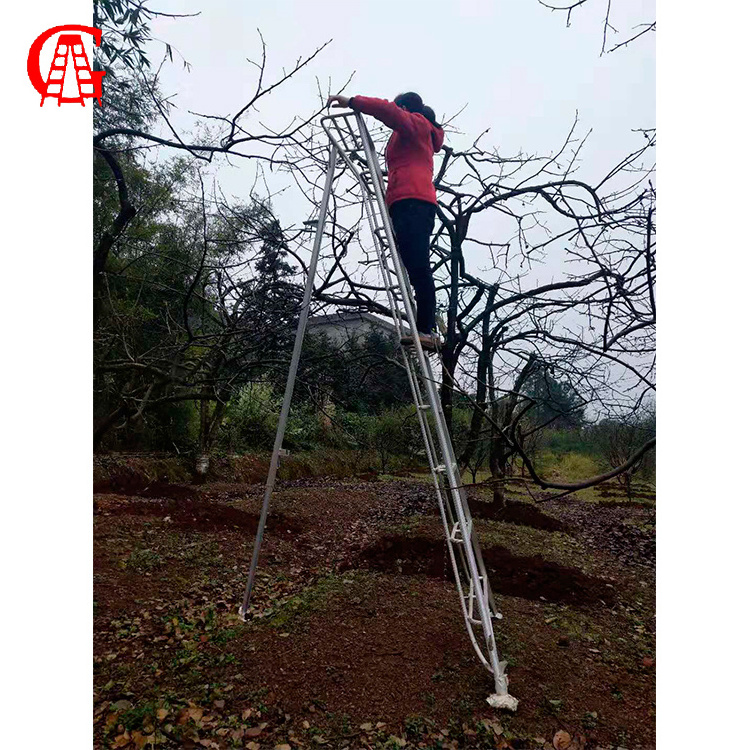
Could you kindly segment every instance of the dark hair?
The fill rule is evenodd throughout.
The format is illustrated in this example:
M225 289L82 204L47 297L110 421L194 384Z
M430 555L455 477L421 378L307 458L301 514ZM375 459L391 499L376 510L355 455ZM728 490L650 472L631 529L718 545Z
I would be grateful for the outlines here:
M421 114L434 126L439 128L441 127L436 120L436 116L434 110L430 107L424 104Z
M397 106L405 108L407 111L415 113L422 113L423 103L421 96L414 92L407 92L398 95L395 99L394 102Z

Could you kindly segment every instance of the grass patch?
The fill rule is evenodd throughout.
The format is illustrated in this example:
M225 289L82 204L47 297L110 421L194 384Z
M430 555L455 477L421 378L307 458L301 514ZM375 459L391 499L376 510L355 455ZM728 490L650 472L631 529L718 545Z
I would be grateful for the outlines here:
M584 544L566 533L545 531L525 526L483 519L477 528L481 547L501 546L506 548L515 555L528 557L538 555L547 560L564 566L575 567L587 574L596 565L595 560Z
M126 568L138 572L142 572L155 570L163 564L164 558L152 549L134 549L124 563Z
M218 542L214 541L201 541L185 544L184 536L175 535L180 542L181 550L174 555L181 561L193 566L202 567L217 567L223 565L223 557Z
M331 574L320 579L311 586L291 597L268 619L267 624L277 629L288 630L298 626L314 613L325 608L330 598L343 592L345 588L353 588L365 580L366 574L356 572L339 575Z

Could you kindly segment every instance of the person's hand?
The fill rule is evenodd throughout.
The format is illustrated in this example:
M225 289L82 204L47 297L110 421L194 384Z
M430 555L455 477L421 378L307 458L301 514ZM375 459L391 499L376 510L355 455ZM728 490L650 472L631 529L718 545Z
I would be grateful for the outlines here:
M338 95L332 95L328 97L327 106L331 106L341 108L345 108L349 106L349 97Z

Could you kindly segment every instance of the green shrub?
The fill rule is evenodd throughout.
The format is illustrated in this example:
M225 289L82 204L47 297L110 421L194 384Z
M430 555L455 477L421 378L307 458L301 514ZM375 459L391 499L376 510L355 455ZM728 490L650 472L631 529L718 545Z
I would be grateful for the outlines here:
M255 449L270 450L273 446L281 403L281 399L274 394L271 386L263 382L246 384L228 404L223 426L223 441L231 452L243 452Z

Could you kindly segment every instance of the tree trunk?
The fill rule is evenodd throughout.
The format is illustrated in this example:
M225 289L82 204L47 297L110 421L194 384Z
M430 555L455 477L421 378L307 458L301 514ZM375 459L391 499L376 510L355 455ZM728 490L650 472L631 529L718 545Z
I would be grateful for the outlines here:
M453 395L453 387L455 371L457 361L452 351L448 350L444 350L442 356L442 364L443 368L441 388L440 392L441 404L444 415L448 433L452 438L452 429L453 423L452 419Z
M120 209L109 230L103 233L94 252L93 263L93 295L94 331L98 329L105 294L104 283L104 271L111 248L136 214L136 210L130 202L126 182L121 167L110 151L99 145L95 150L108 164L116 180Z
M487 383L488 366L493 354L489 329L490 314L486 311L482 323L482 343L477 365L477 387L474 410L472 416L466 446L459 460L460 465L467 466L476 452L482 425L486 415ZM485 310L489 311L494 303L497 289L493 287L490 291Z
M497 455L497 453L494 449L491 454L490 465L493 481L493 492L492 507L493 513L501 512L505 510L507 503L505 488L505 481L506 474L505 457L501 449L501 455Z
M493 479L493 502L494 510L501 512L505 510L507 503L505 492L505 480L510 473L510 467L515 451L508 439L500 432L509 430L512 425L519 399L517 395L534 367L536 360L536 355L532 354L514 382L512 391L498 401L494 398L495 392L493 379L494 375L491 362L488 366L488 383L490 387L490 398L492 402L492 414L494 423L492 427L492 436L490 450L490 467Z
M213 411L211 411L211 403L207 398L200 401L200 416L199 449L195 467L196 473L201 480L205 479L210 469L210 456L219 427L223 421L226 405L225 401L216 401Z

